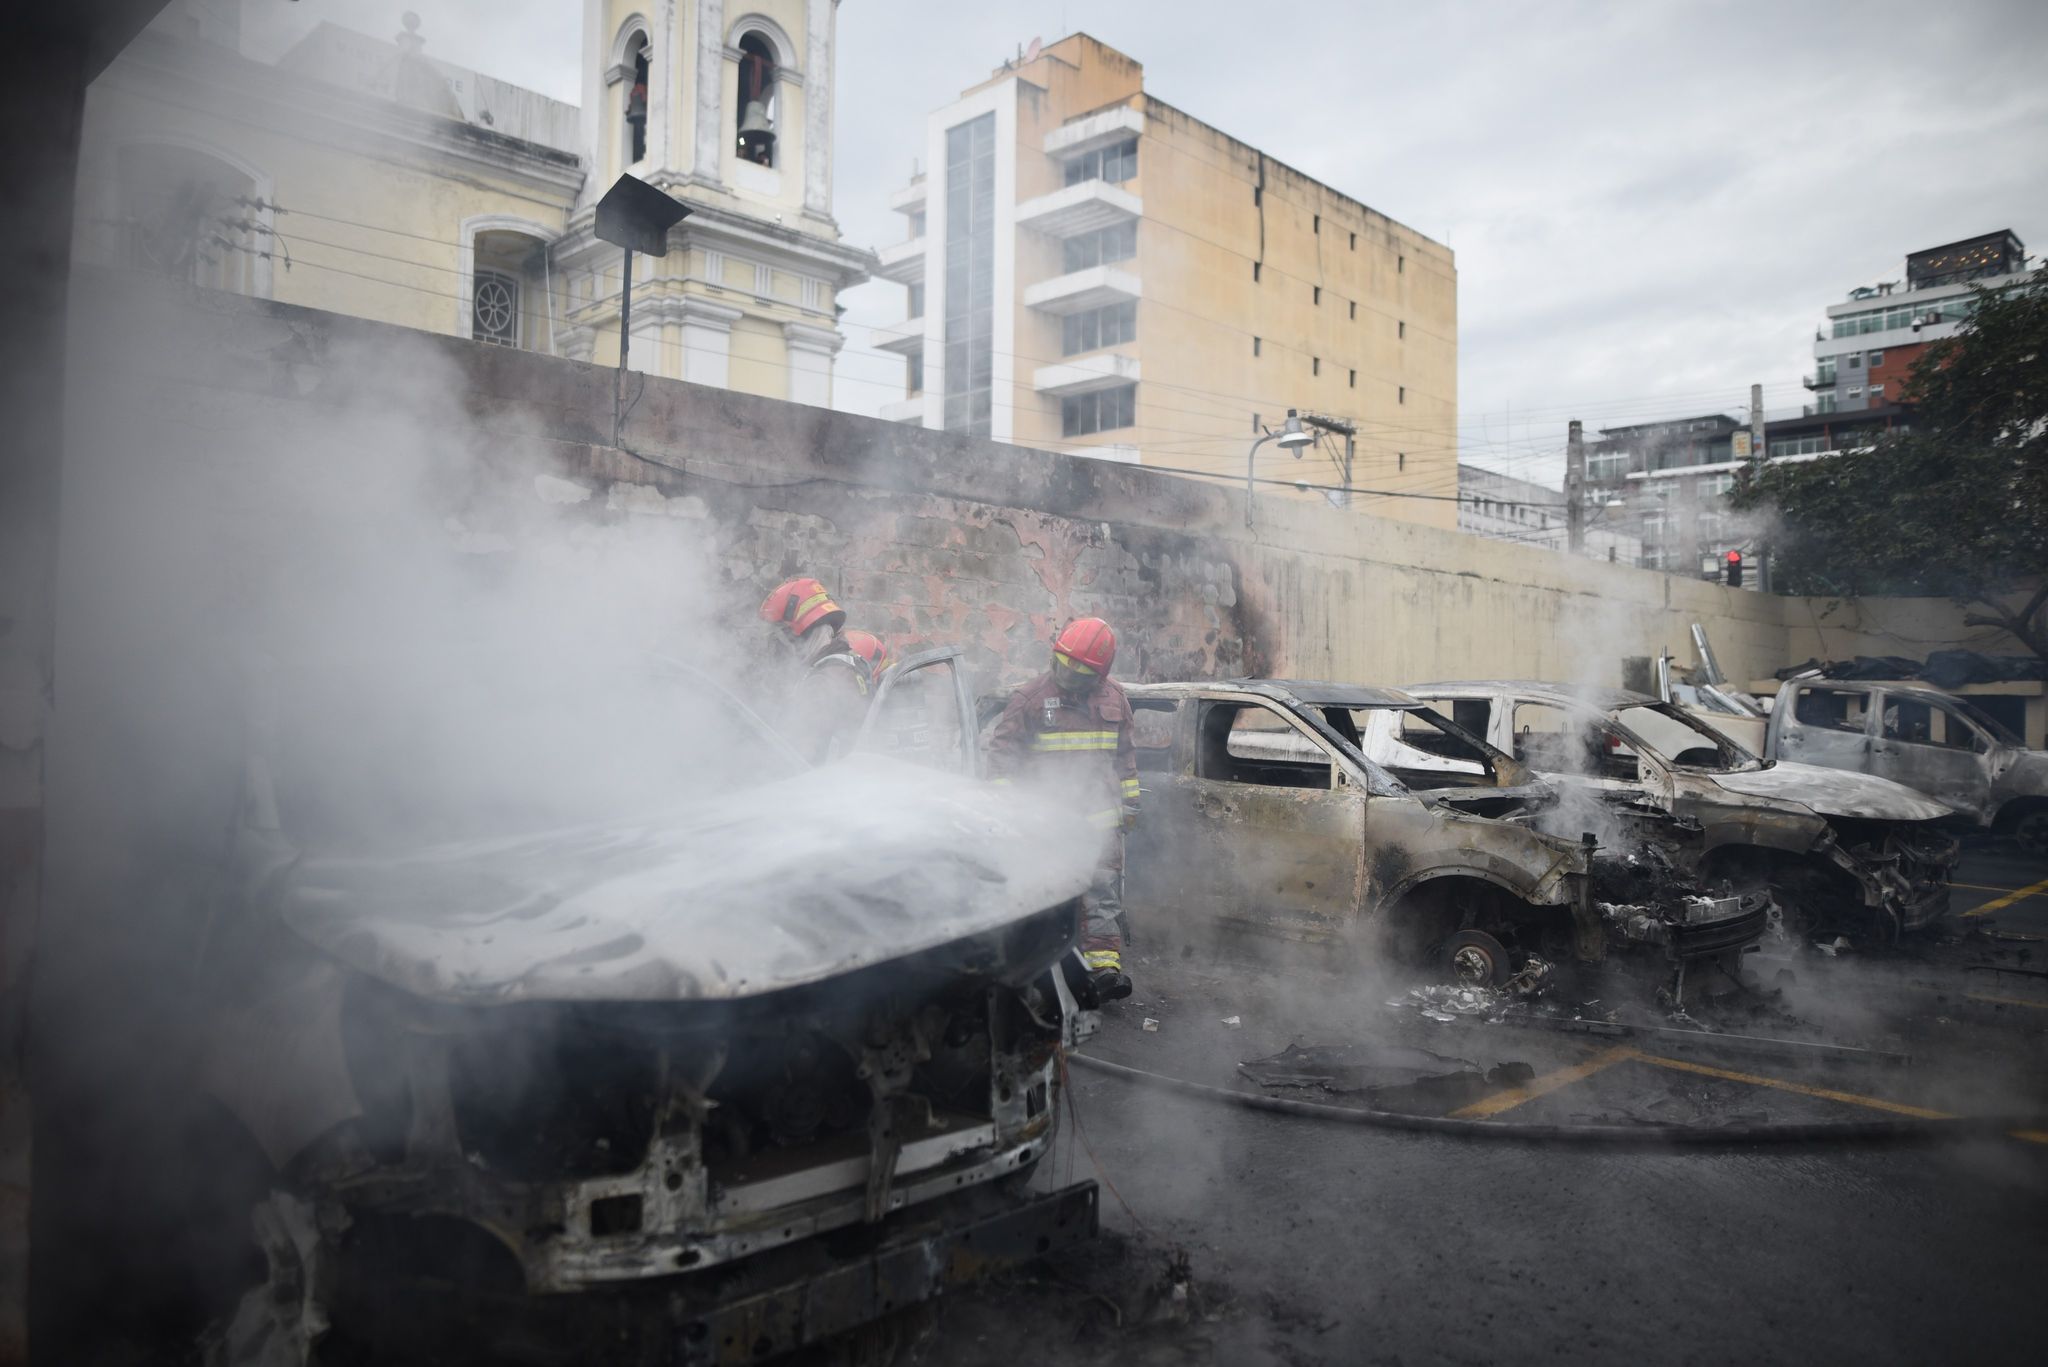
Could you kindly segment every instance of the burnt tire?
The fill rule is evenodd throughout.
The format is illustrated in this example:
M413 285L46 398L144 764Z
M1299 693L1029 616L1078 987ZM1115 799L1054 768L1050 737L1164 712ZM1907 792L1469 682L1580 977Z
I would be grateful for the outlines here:
M1483 931L1462 929L1443 942L1439 958L1453 981L1463 986L1496 986L1505 981L1513 972L1509 952L1501 941Z
M2048 808L2038 808L2022 814L2013 824L2012 833L2022 848L2035 855L2048 856Z

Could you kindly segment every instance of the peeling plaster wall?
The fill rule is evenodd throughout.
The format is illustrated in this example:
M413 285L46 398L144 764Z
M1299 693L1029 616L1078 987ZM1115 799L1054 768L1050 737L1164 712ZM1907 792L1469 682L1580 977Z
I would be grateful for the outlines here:
M742 653L762 647L754 606L775 581L803 572L825 580L859 624L902 646L960 644L989 688L1042 669L1047 638L1070 616L1103 615L1123 636L1118 674L1144 680L1260 674L1389 683L1494 674L1619 685L1625 658L1669 650L1690 662L1689 623L1703 621L1733 678L1760 677L1827 644L1869 649L1871 621L1906 621L1921 640L2000 648L1945 603L1865 604L1857 624L1830 605L1772 597L1279 498L1262 499L1247 530L1242 490L650 377L630 413L623 451L609 445L613 375L610 370L233 296L167 291L180 344L147 350L150 389L181 394L178 408L196 423L266 423L284 432L332 405L378 404L380 396L328 362L337 343L427 347L464 379L447 436L522 469L540 463L534 490L588 536L630 518L667 518L708 557L725 597L720 616ZM122 317L134 317L135 280L87 281L87 297L125 290ZM488 525L464 525L468 538L499 535Z

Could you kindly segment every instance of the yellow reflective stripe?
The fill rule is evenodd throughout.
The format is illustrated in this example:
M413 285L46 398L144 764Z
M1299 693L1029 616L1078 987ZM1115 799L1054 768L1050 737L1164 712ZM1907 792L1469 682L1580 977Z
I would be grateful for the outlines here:
M1140 793L1140 785L1139 780L1132 778L1121 780L1121 787L1125 797L1137 797Z
M1121 825L1123 814L1120 808L1090 813L1086 818L1089 823L1097 828L1106 829L1114 828Z
M799 619L816 606L829 600L829 594L821 592L803 601L798 605L795 615Z
M1063 652L1055 651L1054 658L1058 663L1075 672L1091 676L1097 673L1095 668L1079 663Z
M1085 966L1092 971L1110 970L1118 972L1122 971L1120 952L1115 950L1084 950L1081 955Z

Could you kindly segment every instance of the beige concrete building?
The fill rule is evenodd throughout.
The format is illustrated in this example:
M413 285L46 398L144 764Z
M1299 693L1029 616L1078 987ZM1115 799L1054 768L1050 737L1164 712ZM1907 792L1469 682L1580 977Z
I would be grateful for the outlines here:
M637 262L631 360L637 370L829 407L839 291L866 278L872 255L841 243L831 211L832 119L837 0L698 0L690 5L583 0L583 103L574 106L432 58L417 16L388 41L323 22L274 63L243 54L237 0L177 0L90 88L82 151L76 253L84 262L147 269L209 287L606 364L616 364L621 252L591 235L595 200L626 172L688 202L693 214L671 231L669 254Z
M892 198L910 234L881 252L878 274L909 286L908 317L875 340L907 358L907 397L884 408L884 417L1024 444L1242 480L1251 442L1293 408L1355 423L1355 451L1335 436L1297 459L1269 443L1257 456L1260 477L1406 494L1351 496L1351 508L1447 528L1456 522L1456 274L1451 250L1146 93L1138 62L1080 33L1008 65L927 120L923 174ZM1311 488L1306 495L1344 503L1344 494Z

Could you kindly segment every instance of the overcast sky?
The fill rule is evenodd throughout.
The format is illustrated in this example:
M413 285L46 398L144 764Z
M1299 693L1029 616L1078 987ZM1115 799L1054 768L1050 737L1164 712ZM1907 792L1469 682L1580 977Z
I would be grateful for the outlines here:
M1218 0L1045 0L969 5L953 0L844 0L839 17L836 214L848 240L872 247L902 238L905 222L885 207L923 145L924 118L1031 40L1084 30L1142 62L1148 91L1453 248L1459 272L1460 436L1468 458L1554 482L1561 472L1564 423L1576 415L1594 426L1746 407L1749 384L1763 382L1767 409L1797 405L1822 309L1856 285L1900 278L1906 251L2009 226L2036 251L2048 249L2048 5L2035 0L1916 3L1348 3L1246 5ZM577 101L580 0L253 0L246 28L259 56L322 16L388 38L406 8L420 12L429 54ZM863 347L867 327L903 316L904 290L879 281L845 295L849 342L839 361L838 406L865 413L901 394L901 359Z

